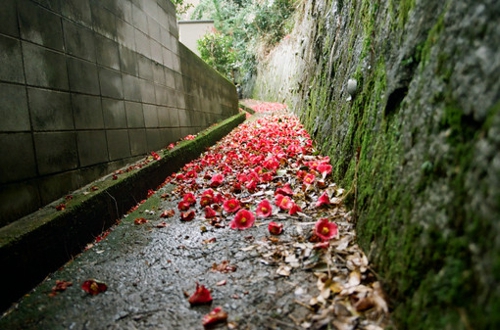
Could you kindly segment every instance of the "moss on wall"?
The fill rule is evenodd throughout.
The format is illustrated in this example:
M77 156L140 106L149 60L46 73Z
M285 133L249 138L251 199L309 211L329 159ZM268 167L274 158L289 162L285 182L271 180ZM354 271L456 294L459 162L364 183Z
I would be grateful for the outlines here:
M492 59L499 56L500 31L492 21L500 11L500 5L492 1L477 3L470 1L392 0L364 1L308 2L305 22L314 28L306 33L299 28L296 33L306 38L298 52L309 65L296 82L298 87L289 96L291 108L296 110L322 152L331 156L335 177L350 193L349 201L355 209L359 242L369 256L391 298L394 319L400 328L423 329L488 329L500 327L500 256L500 223L500 108L498 75L500 63ZM358 81L358 94L347 102L346 83L351 77Z

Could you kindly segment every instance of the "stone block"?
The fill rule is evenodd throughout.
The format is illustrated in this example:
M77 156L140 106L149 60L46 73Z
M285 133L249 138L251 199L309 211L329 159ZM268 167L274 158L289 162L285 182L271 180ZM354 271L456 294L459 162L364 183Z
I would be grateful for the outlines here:
M9 134L0 134L0 155L2 155L2 160L0 163L0 183L4 184L10 182L19 181L35 177L37 175L33 142L31 133L13 133Z
M20 41L13 38L8 37L0 35L0 50L1 48L0 57L0 80L19 83L25 83L24 74L22 68L22 58L21 45Z
M125 100L134 101L140 102L142 99L141 94L140 83L140 79L134 76L126 74L123 74L122 76L124 92L124 96Z
M93 26L94 31L98 32L98 33L116 41L117 37L116 16L114 15L108 10L101 6L101 4L97 1L95 2L90 2Z
M106 131L108 151L109 155L109 158L111 161L130 157L131 148L130 147L128 130L110 130Z
M125 102L125 107L127 118L127 126L130 128L135 128L144 127L145 123L144 121L144 117L142 105L141 103L133 102Z
M166 85L165 70L164 66L162 64L154 63L152 64L153 74L153 79L155 83L162 85Z
M103 113L101 105L101 98L97 96L92 96L77 94L72 94L71 97L74 119L76 129L104 129L104 122Z
M165 86L155 84L155 87L156 103L159 105L167 106L168 104L168 88L164 87Z
M158 12L159 8L157 4L157 1L144 1L144 3L143 8L146 15L156 20L158 20Z
M96 51L94 37L94 32L87 28L67 20L63 20L63 26L65 41L66 48L66 52L71 55L91 62L96 62Z
M60 54L26 42L22 42L23 55L26 79L27 84L37 86L53 88L65 90L69 89L68 77L66 65L66 58Z
M141 98L144 103L149 103L154 104L156 103L155 94L154 84L152 82L142 79L140 79Z
M40 196L42 205L45 205L54 201L70 193L81 185L82 182L80 178L80 171L68 171L70 172L61 173L53 175L40 179L39 184Z
M92 17L89 0L66 0L61 2L61 11L63 16L75 22L87 27L92 28Z
M132 15L133 25L144 33L148 33L147 17L143 10L136 6L137 5L132 5Z
M100 35L96 34L95 36L96 56L97 63L100 65L117 70L121 69L120 68L120 57L118 47L118 43L112 40Z
M36 159L38 166L39 174L42 175L50 174L78 168L78 159L76 139L76 132L44 132L42 133L34 133L34 137L36 154Z
M147 17L148 29L148 33L149 37L156 40L156 41L160 41L161 39L160 26L157 20L156 20L151 17Z
M158 115L158 126L161 127L170 127L170 113L169 115L170 109L166 107L159 106L157 107Z
M165 74L166 86L173 89L175 88L175 75L174 71L168 68L165 68Z
M161 44L158 41L151 39L150 40L151 54L151 58L156 62L160 64L162 64L164 63L163 56L163 52Z
M0 218L0 227L4 226L18 219L27 213L35 211L40 207L40 198L38 188L35 182L27 182L19 183L4 185L3 184L0 190L0 198L3 202L0 205L0 214L3 214Z
M173 70L173 54L168 48L164 47L163 49L162 47L163 55L163 64L168 68L171 70Z
M155 128L159 126L158 111L157 106L155 105L144 104L143 107L144 120L144 124L146 128Z
M160 149L165 145L162 140L161 138L160 131L157 129L146 129L147 147L149 152L150 151L156 151Z
M53 13L27 0L22 0L18 2L18 13L21 38L25 39L37 44L60 51L64 50L63 36L61 18Z
M0 10L0 33L16 37L20 36L19 35L17 15L17 5L16 7L17 0L2 0L2 10Z
M139 77L142 78L152 81L153 81L154 77L153 72L153 66L152 61L148 58L144 56L141 55L137 55L138 66L139 72Z
M145 56L148 58L151 58L151 51L150 40L148 36L144 33L141 31L137 29L136 28L134 32L135 36L135 48L136 52Z
M78 157L79 155L80 166L87 166L96 164L100 163L104 163L108 161L108 154L107 145L106 134L104 130L91 130L89 131L78 131L77 135Z
M128 73L132 75L138 75L137 61L136 57L137 55L135 52L126 47L119 45L120 63L120 67L122 71Z
M67 58L69 81L71 91L97 95L100 93L99 88L99 81L97 71L97 66L93 63L73 58ZM101 90L103 87L101 84Z
M104 68L99 68L99 80L101 91L102 96L114 98L119 99L123 99L123 89L121 75L119 72Z
M135 49L135 31L134 33L135 28L131 25L120 19L117 19L117 30L118 40L120 44L130 49Z
M192 126L191 119L189 111L181 109L178 110L179 125L177 125L181 127Z
M59 92L51 90L32 88L28 88L29 108L31 116L32 127L34 131L63 130L70 130L74 129L73 117L71 109L71 103L70 94L66 92Z
M37 3L41 6L57 14L60 14L61 12L61 6L60 2L63 0L31 0L36 3Z
M110 99L106 98L102 98L102 107L104 122L106 128L127 128L127 119L124 104L124 102L120 100Z
M20 85L4 84L0 84L0 118L2 118L0 122L0 131L28 131L31 129L29 117L29 113L25 87Z
M140 129L129 129L129 134L131 153L132 156L136 156L145 154L148 152L147 147L147 142L146 133L144 128Z

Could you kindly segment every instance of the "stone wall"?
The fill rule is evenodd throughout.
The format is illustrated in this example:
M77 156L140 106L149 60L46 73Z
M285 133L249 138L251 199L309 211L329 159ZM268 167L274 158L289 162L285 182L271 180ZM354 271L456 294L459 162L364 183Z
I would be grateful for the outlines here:
M492 0L473 1L395 0L323 0L303 2L305 15L298 20L293 37L295 47L286 65L294 69L282 70L280 47L260 71L258 95L281 95L300 116L322 152L330 155L334 168L334 176L350 193L347 200L356 212L358 238L390 296L394 319L400 329L492 329L500 327L500 112L500 27L497 22L500 11L500 2ZM349 96L346 85L349 79L357 79L357 95ZM282 85L274 83L277 75L281 76ZM284 44L281 49L288 49L291 44Z
M178 30L173 3L167 0L3 0L0 15L0 138L0 226L11 222L95 179L189 134L194 134L212 124L237 113L237 96L233 85L210 68L178 42Z

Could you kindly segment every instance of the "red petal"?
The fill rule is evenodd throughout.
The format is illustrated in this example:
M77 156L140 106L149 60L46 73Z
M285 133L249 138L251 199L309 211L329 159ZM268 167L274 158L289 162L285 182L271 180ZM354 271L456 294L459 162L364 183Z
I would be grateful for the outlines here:
M204 286L203 285L199 285L199 283L196 283L196 290L195 292L188 300L191 305L194 305L207 304L211 303L213 299L212 299L210 291Z
M202 323L204 327L208 327L219 323L226 322L227 322L227 319L228 315L224 310L223 312L222 307L218 306L219 307L214 308L211 312L203 317L202 322Z

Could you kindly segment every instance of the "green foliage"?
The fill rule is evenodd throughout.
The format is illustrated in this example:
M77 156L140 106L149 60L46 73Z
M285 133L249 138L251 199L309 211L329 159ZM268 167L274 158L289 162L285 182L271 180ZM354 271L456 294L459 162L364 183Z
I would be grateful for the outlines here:
M197 41L197 45L201 57L204 61L230 80L233 80L233 69L235 65L236 58L235 53L232 47L233 39L229 36L217 32L213 32L207 34Z
M266 0L257 2L246 0L202 0L193 12L192 19L213 19L216 28L220 34L219 39L224 39L224 46L219 50L231 53L223 57L218 66L213 65L214 61L208 63L225 75L235 69L239 70L239 77L233 77L234 80L243 84L248 92L255 73L257 60L260 54L272 47L292 30L292 16L295 8L294 0ZM214 51L204 48L211 47L211 43L203 41L198 45L200 53L210 54ZM206 60L207 56L202 55L202 59ZM220 52L218 56L223 56ZM225 60L229 58L234 60Z
M185 3L184 0L171 0L172 2L175 6L177 15L181 15L186 13L189 9L193 7L193 5L189 3Z

